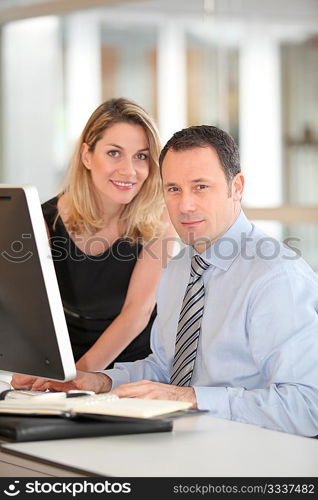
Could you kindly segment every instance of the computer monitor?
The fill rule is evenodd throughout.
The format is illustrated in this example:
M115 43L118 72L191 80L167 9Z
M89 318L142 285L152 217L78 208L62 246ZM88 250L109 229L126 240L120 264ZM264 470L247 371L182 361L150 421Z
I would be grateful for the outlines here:
M14 186L0 185L0 370L56 380L65 381L75 377L76 371L67 327L42 211L37 189L32 186Z

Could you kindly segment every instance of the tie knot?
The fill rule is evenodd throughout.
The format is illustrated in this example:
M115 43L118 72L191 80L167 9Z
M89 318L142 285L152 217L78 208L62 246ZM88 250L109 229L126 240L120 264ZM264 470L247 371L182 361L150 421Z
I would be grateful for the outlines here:
M198 255L196 255L192 257L191 264L191 276L196 278L197 277L201 277L204 272L208 268L210 264L203 259L203 258Z

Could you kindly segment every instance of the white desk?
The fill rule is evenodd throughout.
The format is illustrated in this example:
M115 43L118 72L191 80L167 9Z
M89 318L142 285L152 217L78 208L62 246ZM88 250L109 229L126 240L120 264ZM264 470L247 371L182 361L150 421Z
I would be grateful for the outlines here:
M264 477L318 477L318 440L271 431L254 426L213 418L206 415L181 418L174 422L173 432L74 439L8 444L2 446L3 456L13 463L16 457L5 453L11 450L30 460L41 460L54 466L70 467L79 471L86 471L88 475L127 477ZM36 461L32 468L36 471Z

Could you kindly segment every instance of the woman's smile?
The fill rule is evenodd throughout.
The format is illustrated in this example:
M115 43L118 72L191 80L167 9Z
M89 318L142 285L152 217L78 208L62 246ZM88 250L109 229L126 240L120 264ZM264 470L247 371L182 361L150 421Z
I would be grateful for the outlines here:
M128 190L132 189L135 184L136 183L131 182L127 182L121 181L110 180L110 181L117 189L122 190Z

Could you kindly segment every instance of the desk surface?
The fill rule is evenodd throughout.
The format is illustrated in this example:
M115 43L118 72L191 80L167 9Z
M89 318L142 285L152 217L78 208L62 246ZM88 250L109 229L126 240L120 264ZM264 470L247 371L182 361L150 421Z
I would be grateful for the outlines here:
M10 451L21 454L29 459L42 460L48 463L86 472L93 475L121 477L157 476L164 477L318 477L318 440L267 430L255 426L214 418L206 415L176 419L173 432L90 438L72 439L24 443L4 444L1 449L5 454Z

